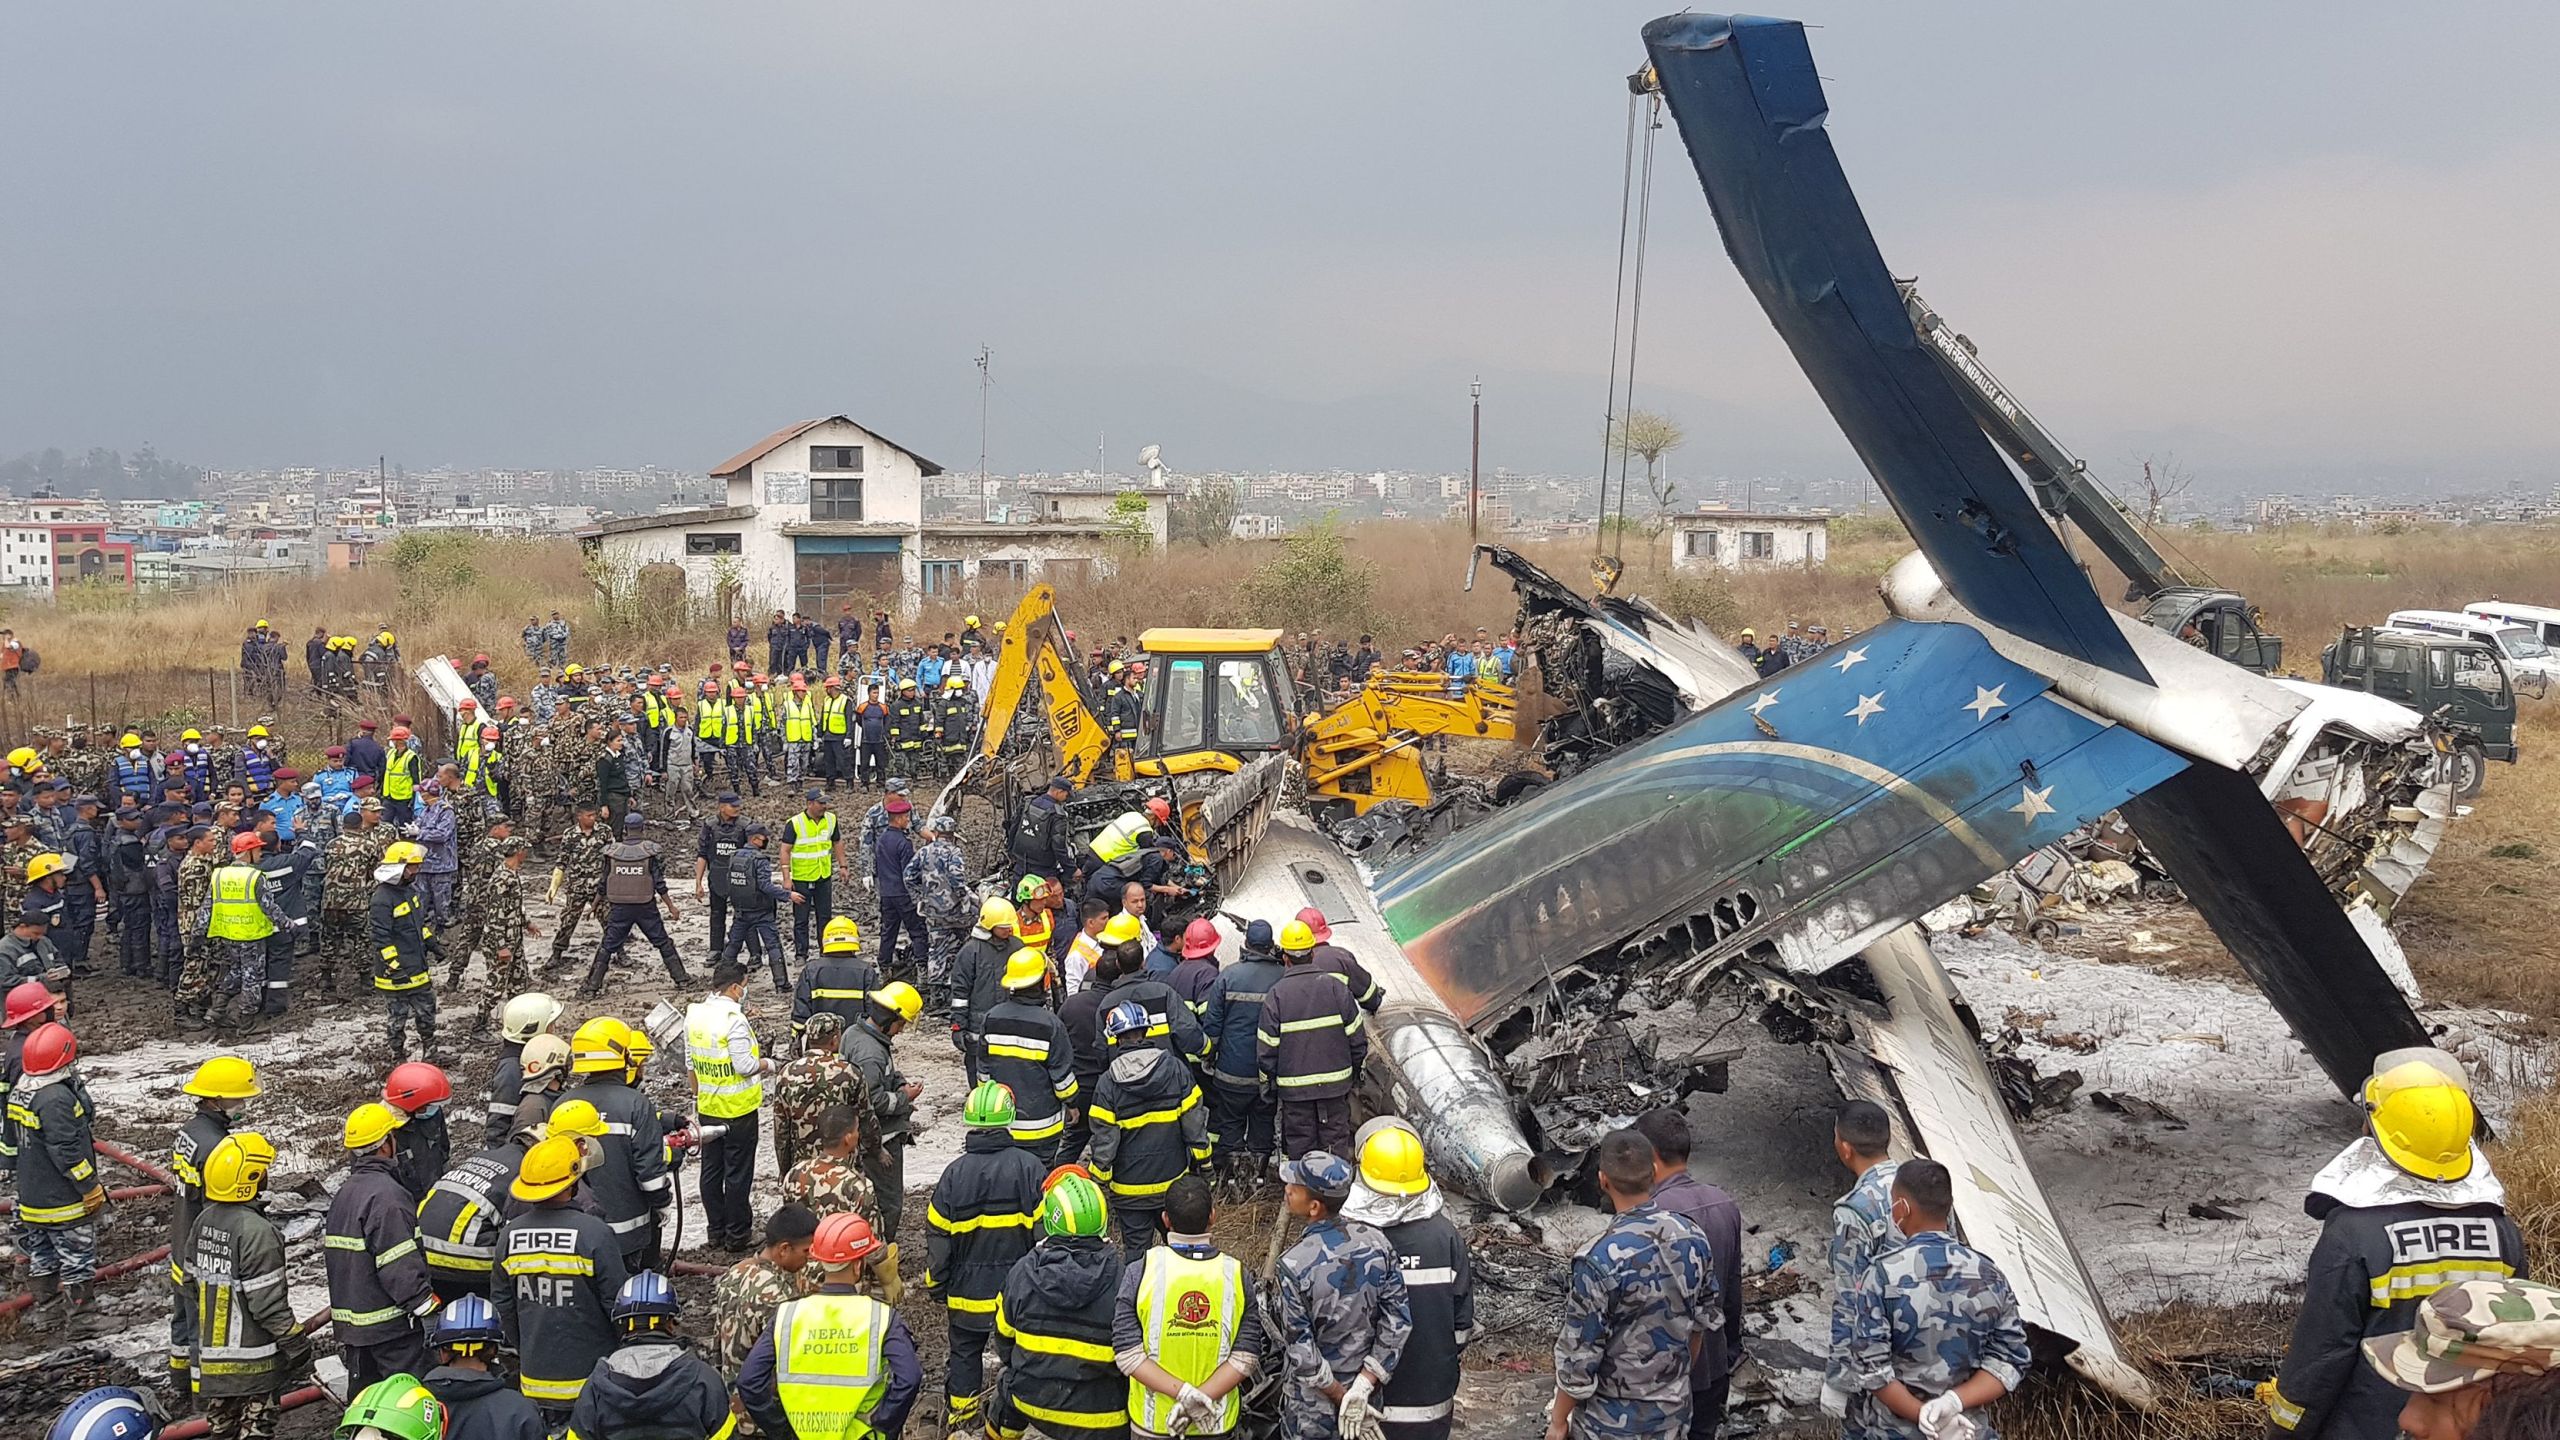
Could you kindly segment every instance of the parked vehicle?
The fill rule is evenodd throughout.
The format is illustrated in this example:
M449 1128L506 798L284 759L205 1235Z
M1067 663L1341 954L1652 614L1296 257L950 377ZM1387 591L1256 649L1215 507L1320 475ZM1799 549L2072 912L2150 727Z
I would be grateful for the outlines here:
M2469 602L2464 608L2464 613L2490 619L2507 621L2534 627L2539 638L2547 648L2560 652L2560 608L2494 600Z
M2553 679L2560 676L2560 659L2543 640L2539 626L2461 612L2434 610L2404 610L2393 612L2385 622L2388 627L2405 630L2421 630L2464 636L2482 641L2497 653L2519 690L2540 699Z
M2516 689L2502 655L2483 638L2433 629L2349 626L2322 653L2322 682L2383 697L2445 721L2449 735L2443 741L2449 778L2459 799L2471 799L2484 787L2486 761L2514 762L2518 757L2516 734Z

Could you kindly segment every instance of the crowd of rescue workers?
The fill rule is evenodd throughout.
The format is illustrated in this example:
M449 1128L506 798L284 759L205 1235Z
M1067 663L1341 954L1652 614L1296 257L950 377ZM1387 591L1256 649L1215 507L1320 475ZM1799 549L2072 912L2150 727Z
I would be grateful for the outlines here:
M1413 1440L1535 1423L1458 1411L1466 1348L1477 1335L1470 1243L1411 1126L1353 1111L1380 988L1316 909L1237 922L1186 913L1195 878L1168 801L1154 797L1085 835L1064 776L1018 805L999 854L967 854L954 816L921 812L911 782L952 774L975 743L1002 624L900 649L885 614L828 628L777 611L756 673L742 625L702 676L571 662L565 621L526 624L527 697L504 695L486 654L464 660L449 749L401 712L385 727L346 702L408 693L389 627L359 647L319 626L308 648L313 695L346 729L305 773L270 726L48 735L10 754L0 793L0 983L12 1256L30 1285L11 1351L44 1353L98 1334L103 1165L128 1164L172 1191L165 1380L84 1394L51 1428L56 1440L268 1437L298 1404L347 1402L336 1434L369 1440L898 1435L928 1379L900 1305L917 1282L945 1329L939 1433L1062 1440L1273 1433ZM2547 1434L2560 1347L2560 1292L2529 1282L2458 1062L2425 1050L2383 1056L2365 1093L2372 1124L2312 1185L2324 1227L2289 1355L2260 1393L2278 1430L2343 1439ZM1677 1107L1627 1117L1586 1159L1609 1224L1570 1265L1557 1323L1549 1437L1716 1436L1746 1353L1742 1218ZM1837 1112L1833 1152L1855 1181L1833 1211L1824 1406L1848 1437L1992 1437L1983 1408L2019 1387L2033 1362L2028 1330L1999 1265L1956 1238L1949 1170L1906 1151L1886 1110L1859 1100ZM291 1157L332 1175L316 1242L329 1310L294 1316L286 1235L263 1205L278 1149L252 1123L263 1077L231 1041L366 997L381 1006L384 1083L342 1118L340 1155ZM117 1116L118 1128L174 1128L165 1167L101 1142L79 1060L84 981L108 962L127 980L104 1003L165 991L173 1025L216 1042L160 1115ZM901 1071L920 1043L956 1048L964 1144L930 1184L921 1270L899 1251L922 1086ZM636 929L689 1004L568 1024L556 988L602 997ZM1214 1217L1275 1187L1298 1235L1275 1260L1222 1250ZM1144 662L1123 639L1089 653L1097 713L1124 740L1135 732ZM495 1061L461 1157L438 995L462 997L459 1045ZM1480 632L1402 655L1463 683L1517 675L1518 644ZM1377 650L1301 632L1286 649L1302 684L1337 690L1385 662ZM241 647L251 693L283 702L283 642L260 620ZM788 1055L769 1055L744 1001L759 976L790 1000ZM557 917L538 961L524 866L541 849ZM678 1173L697 1178L709 1265L684 1257ZM667 927L689 898L709 911L699 977ZM717 1274L708 1316L686 1325L673 1276ZM1782 667L1828 638L1793 626L1763 654ZM758 1154L769 1134L780 1192L756 1214ZM794 809L774 824L748 815L769 781ZM324 1337L344 1378L314 1378ZM836 797L878 799L840 826Z

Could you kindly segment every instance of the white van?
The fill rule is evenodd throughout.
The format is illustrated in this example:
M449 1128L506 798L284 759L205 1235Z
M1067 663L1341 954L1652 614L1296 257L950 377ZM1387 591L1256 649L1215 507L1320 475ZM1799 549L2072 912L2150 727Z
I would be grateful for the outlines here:
M2406 610L2393 612L2386 623L2393 628L2422 630L2480 639L2500 654L2518 688L2539 695L2560 672L2560 659L2545 642L2538 626L2505 619L2438 610Z
M2472 602L2463 607L2466 614L2496 620L2507 621L2532 627L2547 648L2560 652L2560 608L2530 605L2493 600Z

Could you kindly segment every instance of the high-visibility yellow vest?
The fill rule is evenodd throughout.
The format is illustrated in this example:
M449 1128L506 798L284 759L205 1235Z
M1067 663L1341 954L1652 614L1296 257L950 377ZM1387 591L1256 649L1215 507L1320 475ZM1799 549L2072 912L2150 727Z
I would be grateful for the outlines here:
M793 881L806 881L830 878L832 874L834 840L838 818L832 811L813 821L804 812L793 815L785 827L790 839L789 874Z
M1146 1253L1136 1308L1144 1335L1146 1354L1173 1376L1196 1386L1207 1381L1233 1350L1245 1304L1242 1265L1224 1253L1207 1260L1192 1260L1163 1245ZM1129 1412L1132 1423L1158 1435L1174 1434L1175 1398L1158 1394L1133 1378L1129 1390ZM1231 1431L1240 1422L1241 1385L1220 1400L1220 1418L1212 1433Z
M497 791L493 752L483 750L476 746L466 757L461 780L464 791L475 791L495 795Z
M670 719L670 708L664 699L654 691L644 693L644 720L650 728L664 728Z
M760 1074L740 1075L731 1057L729 1038L733 1021L741 1014L736 1005L721 1000L707 1000L690 1006L686 1015L689 1060L696 1081L700 1114L715 1119L732 1119L759 1109L763 1095Z
M839 694L828 698L823 707L823 730L827 735L842 736L849 733L850 697Z
M717 740L721 734L725 720L726 702L715 697L704 700L698 708L695 732L698 738Z
M232 864L215 869L211 877L211 938L239 941L258 941L275 934L275 924L268 918L257 899L265 873L254 865Z
M385 773L382 789L386 800L408 800L414 797L417 753L414 749L405 747L387 751L385 758Z
M805 698L795 697L782 703L782 713L785 743L813 742L816 734L816 707Z
M1143 812L1131 811L1123 814L1111 822L1089 842L1089 848L1104 864L1112 863L1133 853L1138 847L1137 835L1153 831L1153 822Z
M467 773L480 747L475 724L465 723L456 745L456 760Z
M887 1392L891 1376L884 1348L892 1313L884 1303L864 1294L819 1292L781 1305L775 1316L776 1397L797 1434L807 1440L867 1440L879 1433L871 1422Z

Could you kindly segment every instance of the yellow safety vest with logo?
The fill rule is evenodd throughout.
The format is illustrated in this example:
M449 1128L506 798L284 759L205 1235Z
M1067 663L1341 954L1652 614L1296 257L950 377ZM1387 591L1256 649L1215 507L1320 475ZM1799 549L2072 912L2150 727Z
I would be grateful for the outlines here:
M1138 846L1137 836L1143 833L1152 833L1153 822L1142 812L1133 811L1124 813L1111 822L1089 842L1089 848L1102 862L1109 864L1133 854Z
M776 1397L797 1435L815 1440L870 1440L879 1433L870 1421L886 1395L891 1378L884 1347L892 1312L881 1301L862 1294L822 1292L782 1304L775 1316Z
M850 697L839 694L828 698L823 707L824 733L835 736L843 736L849 734Z
M805 698L796 697L782 702L781 708L785 743L813 742L816 734L816 706Z
M1232 1351L1243 1318L1245 1299L1242 1265L1224 1253L1205 1260L1192 1259L1162 1245L1146 1253L1136 1307L1148 1355L1173 1376L1196 1386L1207 1381ZM1175 1399L1153 1391L1133 1378L1129 1390L1129 1412L1132 1423L1158 1435L1175 1434ZM1212 1433L1225 1433L1239 1425L1242 1386L1220 1399L1220 1418Z
M417 751L405 745L386 752L384 778L382 788L384 798L388 800L409 800L414 796Z
M258 899L265 872L255 866L232 864L217 868L211 877L210 937L218 939L247 942L263 940L275 933L276 928L263 909Z
M730 1055L730 1032L741 1011L733 1004L707 1000L689 1007L686 1019L689 1057L697 1088L699 1113L713 1119L734 1119L759 1109L763 1095L760 1075L740 1075Z
M786 827L790 840L789 875L796 882L830 878L832 874L834 841L838 817L830 811L819 820L811 820L805 812L792 816Z

